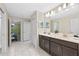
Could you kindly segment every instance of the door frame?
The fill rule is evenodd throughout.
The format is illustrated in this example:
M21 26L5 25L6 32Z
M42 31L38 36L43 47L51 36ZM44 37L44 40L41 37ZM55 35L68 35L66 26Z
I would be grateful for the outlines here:
M21 30L20 29L21 33L20 31L21 34L21 42L23 42L23 21L20 22L21 28L20 26Z
M11 38L11 25L12 23L10 19L9 24L9 38L10 42L9 40L9 45L10 47L12 43ZM20 23L20 42L22 39L22 31L21 26L22 28L21 23L22 22L18 22Z
M9 20L9 43L8 41L9 44L9 48L11 45L11 20Z

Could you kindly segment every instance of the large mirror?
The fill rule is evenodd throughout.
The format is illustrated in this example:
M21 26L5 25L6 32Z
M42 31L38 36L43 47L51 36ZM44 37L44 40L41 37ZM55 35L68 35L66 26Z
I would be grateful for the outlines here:
M57 20L51 20L51 32L56 33L60 32L59 31L59 21Z
M79 10L79 5L75 5L71 7L70 6L68 10L60 12L58 15L57 13L55 17L52 17L51 22L51 32L54 33L65 33L70 34L79 35L79 12L78 8ZM73 7L73 8L72 9L72 7Z
M60 18L62 19L58 19L52 20L51 25L51 32L56 33L70 33L70 25L71 27L70 23L70 19Z
M43 31L46 32L58 33L69 34L79 35L79 25L78 27L79 23L79 4L75 4L74 6L70 6L66 8L68 9L64 9L60 11L57 13L53 14L53 16L45 18L41 21L39 23L40 27L39 25L39 28L43 28ZM50 26L50 24L51 24L51 25ZM42 31L42 30L41 29L41 31Z

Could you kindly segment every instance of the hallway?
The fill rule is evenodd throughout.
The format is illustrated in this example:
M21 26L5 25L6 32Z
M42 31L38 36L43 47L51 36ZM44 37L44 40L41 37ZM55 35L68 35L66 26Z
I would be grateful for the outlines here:
M46 52L39 48L39 49L34 48L32 44L29 42L13 42L11 47L9 47L8 51L5 53L0 54L0 55L5 56L48 56L50 55L46 53Z

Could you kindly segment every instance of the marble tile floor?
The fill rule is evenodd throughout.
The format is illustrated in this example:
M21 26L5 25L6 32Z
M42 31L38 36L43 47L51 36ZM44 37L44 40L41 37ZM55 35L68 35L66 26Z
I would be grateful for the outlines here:
M0 53L0 56L50 56L50 55L40 48L34 48L34 46L29 42L13 42L11 46L11 47L8 48L7 52L3 53Z

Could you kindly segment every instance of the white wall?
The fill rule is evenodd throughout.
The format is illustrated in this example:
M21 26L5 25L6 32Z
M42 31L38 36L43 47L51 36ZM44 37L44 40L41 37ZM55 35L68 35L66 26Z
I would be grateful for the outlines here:
M35 45L33 46L37 48L38 46L38 41L37 28L37 12L34 12L31 17L31 34L32 44Z
M46 31L46 32L50 32L50 28L46 29L47 28L41 28L39 27L40 23L39 25L40 22L44 22L45 20L49 22L51 22L47 19L44 19L44 14L40 12L36 11L36 13L35 11L31 17L31 34L32 44L36 47L34 48L39 48L39 35L38 37L39 33Z
M10 16L10 23L14 23L24 21L25 19L24 18L14 17L15 16Z
M1 37L1 42L2 46L1 44L2 52L5 52L7 50L8 46L8 14L4 4L0 4L0 8L3 10L4 14L2 16L1 28L2 26L1 31L2 32L1 35L2 39Z

